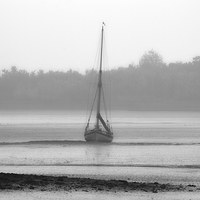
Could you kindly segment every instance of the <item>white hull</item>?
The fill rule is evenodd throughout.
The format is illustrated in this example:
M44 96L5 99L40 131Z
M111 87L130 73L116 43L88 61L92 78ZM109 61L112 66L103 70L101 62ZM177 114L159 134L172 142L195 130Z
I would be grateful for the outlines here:
M113 134L112 133L108 133L104 131L98 130L92 129L94 130L89 130L85 132L84 136L86 141L89 142L110 142L108 143L112 142L113 138Z

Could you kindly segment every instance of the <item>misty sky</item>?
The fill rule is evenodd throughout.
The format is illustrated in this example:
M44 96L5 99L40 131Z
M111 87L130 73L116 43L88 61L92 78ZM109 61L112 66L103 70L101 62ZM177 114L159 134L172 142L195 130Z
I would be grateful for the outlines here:
M46 70L57 70L68 71L70 68L82 72L93 67L94 62L99 40L102 21L104 21L106 25L105 29L106 33L106 43L109 66L110 69L122 66L126 67L131 63L138 64L140 57L147 51L153 49L163 56L165 62L183 61L184 62L191 61L193 57L200 55L200 0L0 0L0 70L5 68L8 69L12 66L30 71L41 69Z

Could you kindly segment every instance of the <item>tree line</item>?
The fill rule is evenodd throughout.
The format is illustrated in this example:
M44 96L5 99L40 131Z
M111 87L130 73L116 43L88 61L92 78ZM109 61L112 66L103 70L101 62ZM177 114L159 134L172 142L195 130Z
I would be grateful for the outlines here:
M141 58L138 65L131 64L127 67L120 67L117 69L113 69L104 73L112 82L109 84L111 97L111 109L142 110L183 110L200 111L200 56L194 57L191 62L177 62L166 64L163 60L162 56L152 50L145 53ZM88 105L88 100L89 88L95 88L95 81L91 82L91 76L97 76L97 72L93 70L87 70L85 74L80 74L79 72L70 70L68 72L52 71L44 72L43 70L28 72L25 70L21 70L13 66L10 70L2 69L2 75L0 78L0 109L86 109Z

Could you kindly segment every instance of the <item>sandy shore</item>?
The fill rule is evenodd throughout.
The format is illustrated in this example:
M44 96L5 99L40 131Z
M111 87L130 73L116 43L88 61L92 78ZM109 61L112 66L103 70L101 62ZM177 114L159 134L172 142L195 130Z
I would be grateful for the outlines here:
M0 173L0 200L31 200L35 199L52 200L59 200L64 199L77 200L82 199L93 200L97 199L99 200L103 200L107 199L112 200L124 199L129 200L170 200L174 199L179 200L200 200L200 187L195 185L186 185L162 184L155 182L154 183L130 182L122 180L105 180L85 178L72 178L65 176L54 176L32 175L19 174L7 173Z
M119 192L115 193L111 192L85 192L77 191L73 192L57 191L51 191L53 192L47 191L4 191L0 193L0 200L39 200L37 199L44 200L61 200L65 199L74 200L120 200L172 200L199 200L200 198L200 193L198 192L165 192L158 193L136 192L130 192L132 193L126 192Z
M186 191L193 192L200 192L200 187L195 185L186 185L178 184L180 185L166 184L161 184L157 182L151 183L134 182L130 182L123 180L102 180L86 178L72 178L65 176L50 176L36 175L32 175L5 173L0 173L0 191L20 191L24 190L47 191L64 191L68 192L71 191L90 192L94 191L115 192L131 192L140 191L153 193L166 192Z

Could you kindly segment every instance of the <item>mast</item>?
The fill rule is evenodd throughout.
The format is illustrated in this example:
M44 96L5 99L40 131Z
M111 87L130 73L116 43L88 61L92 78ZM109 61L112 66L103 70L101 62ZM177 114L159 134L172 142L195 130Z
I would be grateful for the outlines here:
M102 61L103 57L102 59L103 55L103 38L104 26L104 22L102 26L101 37L101 46L100 61L100 67L99 71L98 86L98 93L97 106L96 121L97 119L96 124L96 128L99 128L99 119L100 111L101 97L102 81Z

